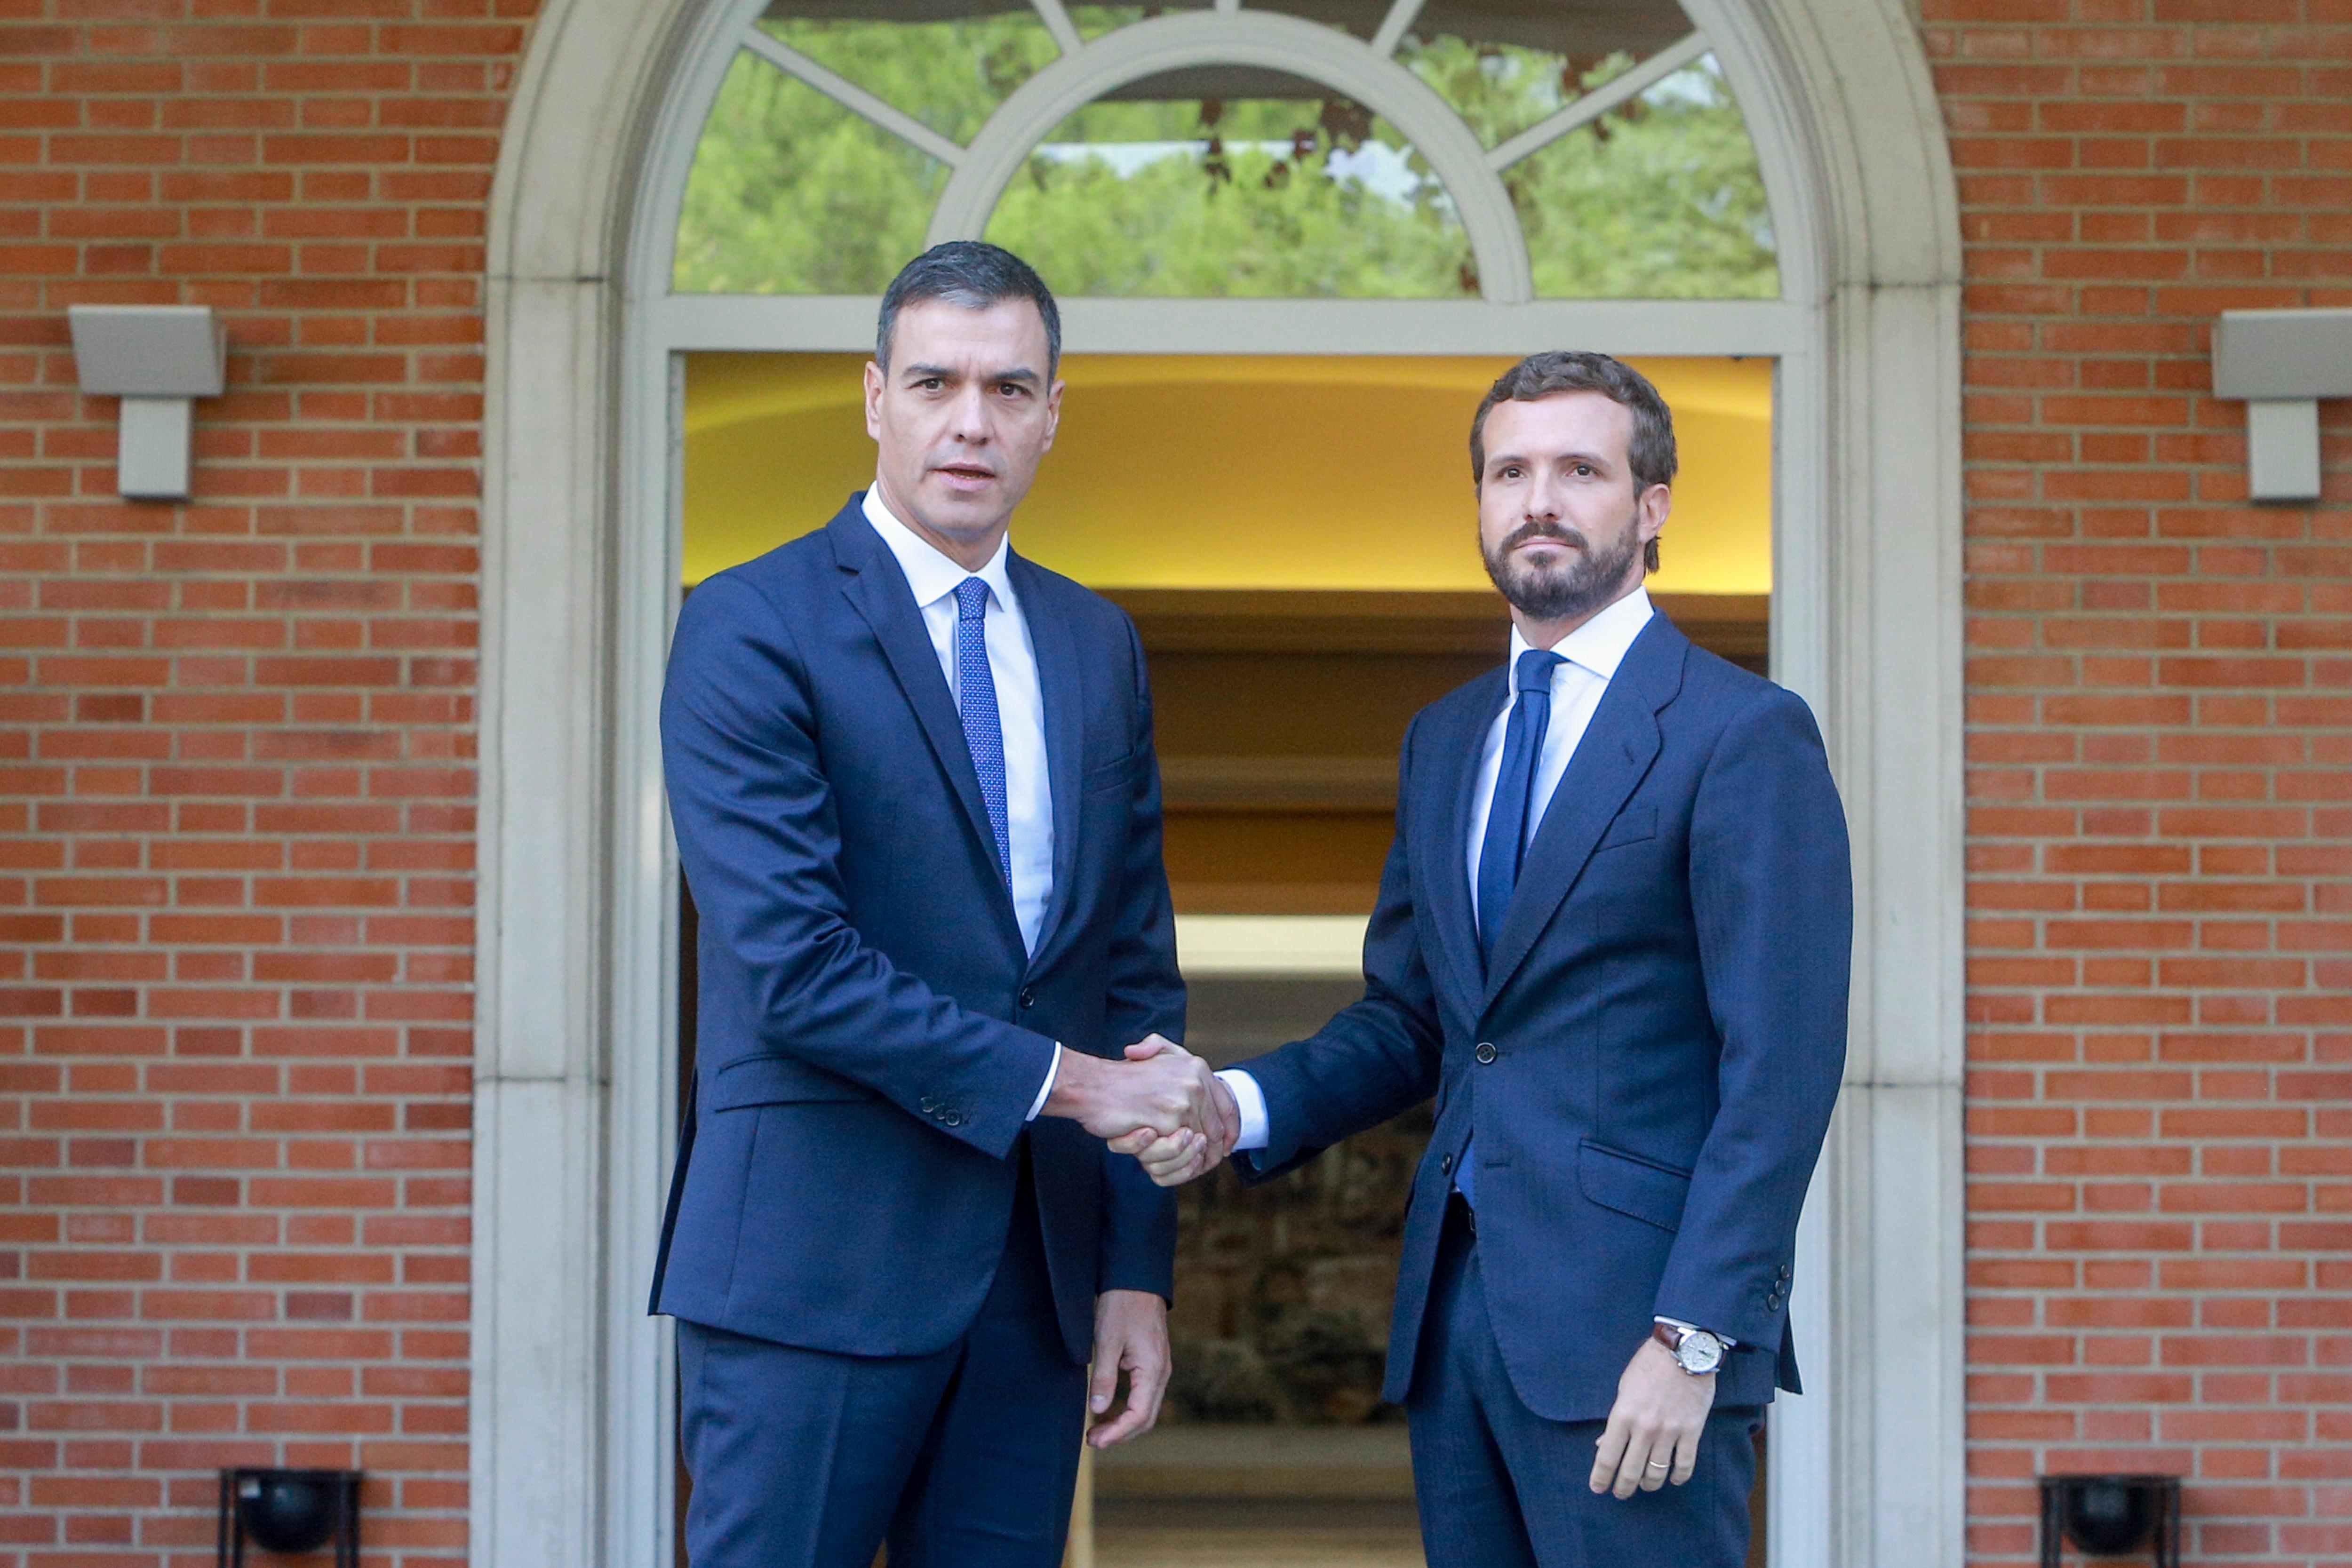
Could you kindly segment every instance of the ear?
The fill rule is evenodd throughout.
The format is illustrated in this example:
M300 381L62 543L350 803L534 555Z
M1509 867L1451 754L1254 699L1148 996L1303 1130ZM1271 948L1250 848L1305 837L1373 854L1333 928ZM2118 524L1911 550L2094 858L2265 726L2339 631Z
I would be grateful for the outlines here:
M1045 401L1046 427L1044 445L1041 450L1050 451L1058 427L1058 420L1066 382L1056 379L1051 383Z
M864 369L864 402L866 426L869 438L879 441L881 433L880 401L886 386L886 374L877 363L868 361Z
M1637 535L1645 545L1657 538L1667 523L1671 507L1671 490L1668 485L1659 484L1648 486L1637 499Z

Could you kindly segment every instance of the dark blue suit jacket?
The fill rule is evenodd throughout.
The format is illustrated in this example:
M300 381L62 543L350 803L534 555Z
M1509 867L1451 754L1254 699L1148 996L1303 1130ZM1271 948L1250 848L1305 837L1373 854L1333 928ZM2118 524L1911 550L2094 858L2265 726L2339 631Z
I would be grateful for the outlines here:
M1811 712L1796 696L1694 646L1660 615L1642 631L1610 685L1532 841L1490 967L1482 968L1465 862L1474 776L1487 728L1509 695L1500 670L1470 683L1415 716L1402 747L1397 830L1365 947L1366 995L1313 1038L1248 1062L1268 1103L1270 1146L1243 1162L1244 1176L1263 1180L1435 1094L1436 1128L1412 1189L1389 1346L1388 1398L1407 1397L1454 1164L1468 1143L1476 1168L1480 1269L1501 1354L1523 1401L1550 1420L1605 1418L1622 1372L1658 1314L1690 1322L1741 1342L1717 1378L1718 1405L1759 1405L1796 1382L1786 1314L1797 1221L1843 1073L1853 893L1844 820Z
M682 861L700 916L696 1137L680 1159L654 1288L654 1309L713 1327L808 1348L865 1356L923 1354L948 1346L970 1325L989 1289L1007 1232L1017 1173L1012 1156L1055 1043L1108 1057L1154 1030L1181 1039L1184 1004L1161 853L1159 784L1142 652L1125 613L1080 586L1013 555L1009 568L1034 643L1043 695L1055 831L1054 889L1034 959L1026 956L955 705L903 573L853 498L827 528L704 581L688 599L676 632L661 712L666 782ZM1073 1122L1044 1116L1026 1125L1061 1332L1075 1359L1090 1354L1095 1294L1112 1288L1170 1292L1175 1219L1171 1197Z

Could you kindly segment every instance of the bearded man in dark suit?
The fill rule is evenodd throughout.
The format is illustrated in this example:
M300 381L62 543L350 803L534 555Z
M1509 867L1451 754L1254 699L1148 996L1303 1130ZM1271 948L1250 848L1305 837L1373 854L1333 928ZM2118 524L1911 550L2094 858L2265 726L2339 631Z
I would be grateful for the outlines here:
M1843 1074L1853 897L1844 819L1811 712L1793 695L1696 647L1653 607L1643 586L1669 511L1675 453L1670 412L1644 377L1607 355L1555 352L1528 358L1494 384L1471 427L1482 553L1513 620L1508 663L1420 712L1402 743L1396 830L1365 946L1366 995L1311 1037L1218 1075L1234 1097L1242 1175L1262 1181L1434 1095L1436 1125L1410 1200L1390 1344L1386 1395L1407 1406L1425 1550L1433 1568L1730 1568L1746 1561L1755 1429L1775 1388L1798 1388L1788 1311L1797 1222ZM1230 1147L1207 1130L1120 1139L1163 1182L1193 1176Z

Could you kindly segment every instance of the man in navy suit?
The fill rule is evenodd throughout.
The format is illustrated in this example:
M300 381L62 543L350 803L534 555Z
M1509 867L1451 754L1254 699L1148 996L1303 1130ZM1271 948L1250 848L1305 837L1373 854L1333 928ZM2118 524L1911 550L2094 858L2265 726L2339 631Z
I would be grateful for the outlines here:
M1644 377L1602 354L1534 355L1501 377L1478 410L1470 436L1483 555L1511 611L1510 663L1420 712L1402 742L1396 831L1365 946L1366 995L1314 1036L1219 1075L1235 1095L1244 1179L1265 1180L1434 1094L1435 1129L1412 1191L1389 1346L1386 1396L1407 1406L1425 1549L1433 1568L1733 1568L1746 1560L1755 1430L1775 1387L1798 1388L1787 1313L1797 1220L1842 1077L1853 899L1844 820L1812 716L1795 695L1692 646L1647 600L1676 464L1670 413ZM1224 1151L1207 1131L1122 1139L1161 1180L1183 1180Z
M693 1482L685 1537L694 1568L867 1568L887 1537L892 1568L1052 1568L1060 1562L1082 1437L1105 1446L1149 1428L1167 1381L1171 1197L1100 1140L1138 1129L1230 1138L1207 1069L1171 1043L1183 1029L1143 655L1131 622L1108 601L1009 551L1008 525L1053 437L1061 393L1056 308L1033 270L996 246L960 242L918 257L887 293L865 397L877 478L824 528L701 583L680 614L661 707L666 781L685 872L700 915L697 1081L654 1281L654 1309L678 1318L682 1448Z

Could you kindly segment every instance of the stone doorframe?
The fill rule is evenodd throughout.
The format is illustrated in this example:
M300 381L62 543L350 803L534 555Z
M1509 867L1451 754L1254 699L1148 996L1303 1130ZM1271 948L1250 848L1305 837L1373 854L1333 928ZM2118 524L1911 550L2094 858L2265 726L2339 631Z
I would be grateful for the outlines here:
M615 1046L660 1037L667 997L641 978L667 926L658 783L619 737L643 733L664 637L627 580L669 553L630 538L621 453L668 442L671 409L628 405L624 280L639 189L671 79L719 6L702 0L548 0L538 16L510 110L489 204L469 1560L487 1568L657 1568L670 1560L670 1423L666 1333L642 1314L656 1222L673 1103L657 1051ZM1775 1568L1963 1564L1960 258L1956 195L1937 102L1906 0L1692 0L1719 47L1735 36L1751 68L1739 86L1751 129L1797 151L1817 268L1816 420L1784 439L1780 457L1819 476L1795 490L1819 515L1787 520L1811 559L1780 561L1825 635L1777 653L1781 674L1821 711L1854 831L1858 911L1853 1045L1844 1095L1801 1241L1801 1345L1814 1391L1775 1412Z

